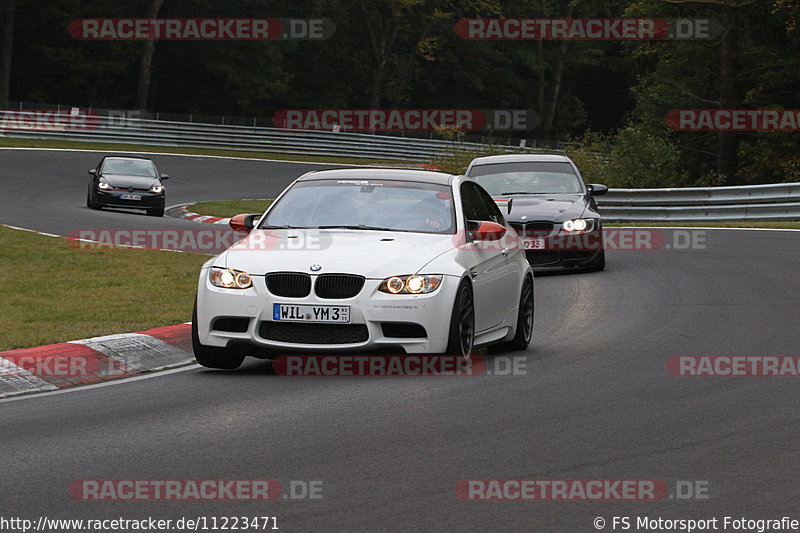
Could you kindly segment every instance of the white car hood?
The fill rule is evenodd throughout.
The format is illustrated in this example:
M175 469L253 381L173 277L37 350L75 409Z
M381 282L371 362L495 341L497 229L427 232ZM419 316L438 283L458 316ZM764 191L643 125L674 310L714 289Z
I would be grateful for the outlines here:
M318 273L349 273L362 275L368 278L380 279L393 275L413 274L433 259L455 247L457 235L426 234L390 231L332 230L254 230L249 236L219 255L215 265L245 271L252 275L262 275L269 272L288 271L312 273L311 265L319 265Z

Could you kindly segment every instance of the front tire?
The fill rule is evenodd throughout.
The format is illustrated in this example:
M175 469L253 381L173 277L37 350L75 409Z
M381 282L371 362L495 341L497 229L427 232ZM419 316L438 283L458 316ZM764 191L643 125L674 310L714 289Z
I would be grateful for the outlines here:
M150 209L147 209L147 213L149 216L162 217L163 217L165 210L165 205L163 204L159 207L154 208Z
M531 342L534 322L534 305L533 284L531 276L527 276L525 280L521 291L515 337L510 341L501 345L505 349L516 351L526 350Z
M604 250L601 250L598 255L596 259L592 263L590 267L592 271L600 271L604 270L605 266L605 254Z
M460 284L456 294L455 300L451 317L447 350L447 355L460 355L464 357L470 357L474 343L475 321L472 286L465 280Z
M197 326L197 303L195 300L192 319L192 345L195 358L200 365L209 368L230 370L238 368L244 360L245 356L243 355L232 353L228 349L222 348L205 346L200 343Z
M87 202L86 200L87 207L94 210L98 210L99 208L96 201L92 187L90 186L87 192Z

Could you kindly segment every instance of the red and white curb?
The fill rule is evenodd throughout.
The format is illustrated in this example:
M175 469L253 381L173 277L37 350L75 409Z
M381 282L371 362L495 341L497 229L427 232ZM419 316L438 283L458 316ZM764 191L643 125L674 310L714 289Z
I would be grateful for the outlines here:
M127 377L143 373L186 365L194 361L191 344L191 324L180 324L133 333L104 336L37 347L0 352L0 398L38 392L50 391Z
M185 219L197 222L228 225L231 219L198 214L190 211L186 207L193 204L178 204L180 205L170 206L165 210L165 214L174 218Z

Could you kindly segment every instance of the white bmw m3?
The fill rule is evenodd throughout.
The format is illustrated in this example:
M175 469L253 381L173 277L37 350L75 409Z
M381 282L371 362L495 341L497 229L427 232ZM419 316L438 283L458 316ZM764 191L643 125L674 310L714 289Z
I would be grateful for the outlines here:
M409 354L445 354L469 356L477 345L501 344L508 349L525 350L531 340L534 314L533 273L518 237L488 193L470 178L426 171L363 168L315 171L303 175L284 190L263 215L239 215L231 221L232 228L250 232L246 238L204 264L200 275L192 325L194 354L201 366L234 369L248 356L272 359L285 353L399 351Z

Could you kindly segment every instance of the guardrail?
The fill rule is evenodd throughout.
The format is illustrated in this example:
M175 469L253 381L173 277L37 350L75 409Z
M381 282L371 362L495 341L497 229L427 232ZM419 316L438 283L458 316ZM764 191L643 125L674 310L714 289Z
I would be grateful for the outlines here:
M800 220L800 183L775 184L731 187L679 188L644 189L610 189L607 194L597 199L599 209L604 218L610 221L678 221L771 220Z
M477 152L490 148L487 144L369 134L305 130L293 130L265 127L158 120L133 116L124 111L90 110L59 108L49 113L41 109L21 109L7 110L0 121L0 133L10 137L39 138L179 147L205 148L307 155L333 156L418 162L427 162L455 151L473 150ZM598 198L599 210L607 220L632 221L800 220L800 182L754 186L657 189L610 189L606 195ZM491 145L495 152L499 149L508 153L537 153L554 151L539 148Z
M52 117L40 123L35 118L25 121L19 120L9 126L10 120L0 121L0 133L9 137L40 138L111 143L124 143L179 147L205 148L307 155L333 156L418 162L427 162L455 150L482 150L491 146L485 144L381 135L309 130L294 130L264 127L255 127L155 120L114 116L82 115L77 125L63 122L68 115L60 115L62 123L56 123ZM524 147L491 145L495 148L509 153L534 153L546 150ZM23 116L20 112L14 111L12 116Z

